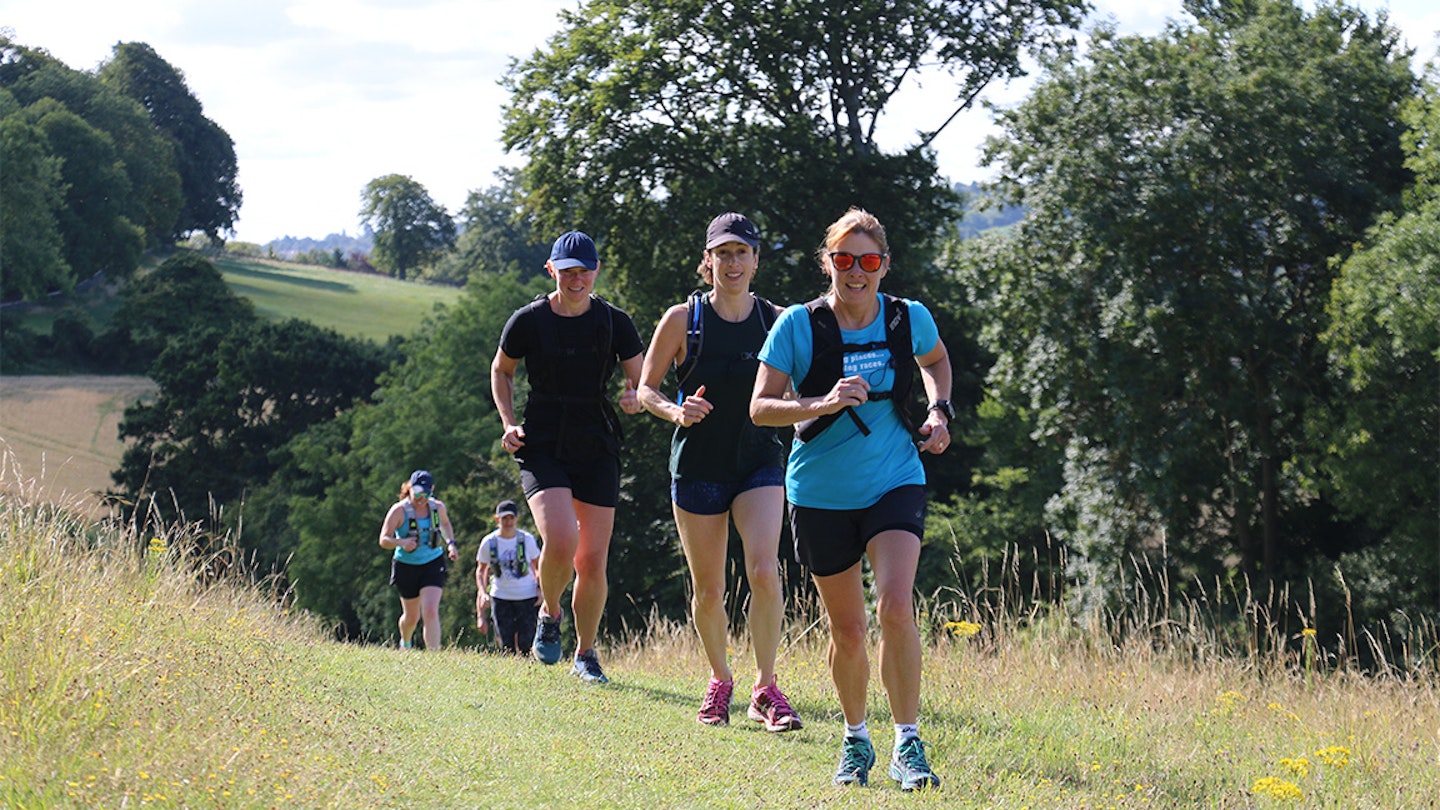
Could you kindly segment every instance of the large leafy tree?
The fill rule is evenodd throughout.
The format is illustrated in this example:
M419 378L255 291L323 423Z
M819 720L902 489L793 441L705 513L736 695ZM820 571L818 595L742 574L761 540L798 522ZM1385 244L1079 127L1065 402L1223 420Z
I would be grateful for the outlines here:
M42 50L23 47L0 35L0 87L9 89L21 106L28 107L49 98L109 138L116 159L128 178L129 189L121 199L106 201L142 230L149 246L162 245L173 231L184 202L174 140L158 129L140 104L108 86L93 74L71 69ZM134 269L130 268L112 268L126 275Z
M929 138L947 124L952 110L937 111L934 127L910 148L887 154L876 141L876 130L896 92L923 67L940 66L956 81L955 112L967 106L990 81L1020 75L1023 53L1060 44L1086 8L1081 0L922 0L869 0L841 5L815 0L762 0L740 3L670 0L642 3L590 0L573 12L561 12L562 28L541 50L514 66L505 83L513 95L505 111L504 144L529 158L522 175L528 209L551 236L572 227L584 228L601 243L607 286L638 313L642 327L695 285L700 237L710 217L731 208L755 218L765 238L757 289L781 302L805 300L819 293L823 282L809 255L829 223L854 204L880 215L889 229L897 271L888 282L892 291L919 291L928 272L927 246L953 214L956 197L937 172Z
M182 73L163 59L147 43L117 43L111 59L100 68L99 76L102 81L144 106L156 128L174 140L184 203L169 236L177 240L190 232L203 232L216 240L222 232L232 232L241 204L242 195L237 181L238 165L233 142L224 129L203 114L203 106L188 88Z
M64 198L57 217L66 263L84 278L103 271L119 277L127 276L137 264L144 247L144 232L126 216L127 202L131 197L131 182L109 134L97 129L53 99L46 98L29 106L25 113L45 135L52 154L60 160Z
M1370 592L1361 597L1366 602L1382 601L1390 608L1409 608L1420 616L1440 603L1440 440L1440 268L1440 93L1439 76L1432 74L1421 93L1405 107L1407 164L1416 174L1401 213L1386 217L1370 232L1363 247L1343 263L1330 295L1331 322L1324 338L1334 357L1344 396L1317 419L1319 439L1329 451L1319 459L1321 476L1346 514L1365 520L1378 541L1347 562L1347 569L1370 572L1384 599Z
M1277 578L1289 561L1285 528L1314 496L1298 485L1293 463L1311 451L1302 441L1305 414L1331 397L1321 336L1335 257L1346 254L1379 212L1394 206L1408 175L1401 163L1398 109L1415 84L1395 29L1352 8L1326 4L1310 14L1283 0L1218 0L1188 4L1194 24L1173 23L1157 38L1121 37L1102 27L1085 59L1055 59L1030 99L1001 119L1004 135L990 145L1009 202L1026 205L1031 215L969 280L991 317L986 340L999 354L992 380L998 393L1035 414L1041 434L1065 447L1064 488L1052 505L1089 583L1098 584L1143 543L1202 567L1236 554L1248 573ZM1296 531L1296 545L1315 539Z
M474 275L496 275L511 272L528 277L545 275L544 264L549 254L550 241L537 232L530 218L524 211L518 183L512 170L503 170L497 174L500 183L484 190L472 191L457 217L459 229L455 250L448 254L434 277L442 280L463 283Z
M36 301L52 290L68 290L74 282L73 273L65 260L57 216L64 202L60 159L52 153L43 130L19 115L8 115L4 112L15 105L8 91L0 90L0 170L0 281L0 299L8 300L18 297Z
M361 222L375 233L372 262L376 267L402 280L440 259L455 244L456 232L455 223L444 207L434 201L422 184L407 176L392 174L371 180L362 192Z

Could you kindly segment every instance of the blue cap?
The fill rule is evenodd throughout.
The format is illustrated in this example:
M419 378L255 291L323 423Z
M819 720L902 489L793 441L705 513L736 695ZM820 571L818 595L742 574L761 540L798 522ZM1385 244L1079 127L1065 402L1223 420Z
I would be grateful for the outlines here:
M434 492L433 479L431 473L425 470L417 470L410 476L411 494L428 494Z
M550 259L553 269L560 270L582 266L592 271L598 268L598 254L594 241L585 233L578 231L570 231L560 236L553 244Z

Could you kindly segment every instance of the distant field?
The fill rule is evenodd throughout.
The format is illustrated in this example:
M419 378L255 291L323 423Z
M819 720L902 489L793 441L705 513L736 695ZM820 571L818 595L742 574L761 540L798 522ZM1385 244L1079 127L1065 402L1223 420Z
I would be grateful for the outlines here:
M111 486L110 472L117 468L124 448L117 438L117 427L126 407L157 390L147 378L128 376L0 376L0 491L27 493L54 503L78 504L91 512L99 512L98 494ZM293 317L331 328L347 336L383 342L391 336L413 334L437 303L456 301L461 293L457 288L402 282L387 277L269 261L222 259L215 262L233 291L252 300L261 316L280 320ZM88 285L67 303L84 308L101 323L106 323L119 301L112 286ZM62 304L8 310L5 315L45 334Z
M77 504L93 514L101 511L96 493L111 487L110 472L117 467L123 448L116 432L125 408L157 390L148 378L129 376L0 376L0 454L4 457L0 475L0 488L7 492L21 492L52 503Z
M278 320L294 317L333 329L345 335L383 342L393 335L408 335L415 331L437 303L452 303L462 294L457 288L398 281L390 277L270 261L221 258L215 264L235 292L252 300L261 315Z

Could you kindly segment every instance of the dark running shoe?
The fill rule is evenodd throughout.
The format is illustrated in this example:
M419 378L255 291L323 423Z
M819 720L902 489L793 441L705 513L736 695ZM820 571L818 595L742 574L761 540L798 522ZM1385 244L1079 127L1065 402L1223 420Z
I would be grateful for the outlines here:
M608 683L608 678L604 675L595 652L593 649L576 655L571 673L587 682L602 684Z
M542 613L537 628L532 647L533 656L542 663L548 665L552 665L558 662L561 656L560 619L547 616Z
M697 721L702 724L713 726L723 726L729 724L729 707L733 690L733 680L721 681L712 677L708 682L707 689L697 716Z
M896 781L905 792L939 787L941 781L931 770L926 759L923 742L917 737L912 737L903 741L895 752L889 768L889 776Z
M875 764L875 752L869 739L848 736L843 739L841 760L834 779L835 784L845 786L852 785L867 786L870 768Z

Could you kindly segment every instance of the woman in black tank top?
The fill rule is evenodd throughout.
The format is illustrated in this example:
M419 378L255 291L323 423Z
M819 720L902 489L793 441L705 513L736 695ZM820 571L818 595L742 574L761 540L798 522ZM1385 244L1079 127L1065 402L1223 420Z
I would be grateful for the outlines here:
M645 410L676 425L670 461L674 515L692 580L694 621L712 672L696 720L705 725L728 725L733 678L726 656L728 630L725 575L729 525L732 516L742 541L751 596L747 620L757 671L746 716L774 732L800 729L801 721L780 689L774 673L784 611L778 564L778 544L784 514L783 447L773 429L755 427L747 412L762 343L777 314L775 307L749 290L758 268L759 234L749 219L731 211L712 220L698 272L711 290L669 308L658 323L645 358L638 395ZM673 401L658 390L668 370L675 367L679 392Z

